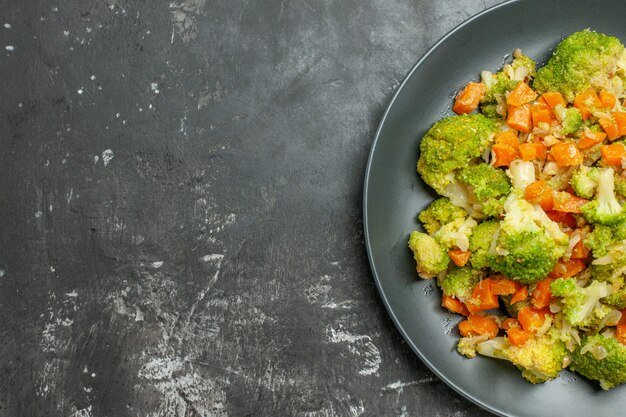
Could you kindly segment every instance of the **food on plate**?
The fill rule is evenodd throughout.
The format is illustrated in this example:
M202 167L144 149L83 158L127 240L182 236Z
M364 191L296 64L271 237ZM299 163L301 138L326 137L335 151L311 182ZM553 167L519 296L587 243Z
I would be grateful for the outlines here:
M452 108L456 114L437 121L421 139L417 170L424 182L441 195L418 215L424 231L411 232L408 245L413 252L418 275L425 279L435 278L442 295L442 307L466 318L459 322L458 352L470 358L480 355L508 361L520 369L523 377L533 384L555 379L566 366L608 389L626 382L626 152L626 52L619 39L586 29L564 38L546 64L538 70L533 60L516 49L511 62L495 73L482 71L479 82L469 82L457 95Z

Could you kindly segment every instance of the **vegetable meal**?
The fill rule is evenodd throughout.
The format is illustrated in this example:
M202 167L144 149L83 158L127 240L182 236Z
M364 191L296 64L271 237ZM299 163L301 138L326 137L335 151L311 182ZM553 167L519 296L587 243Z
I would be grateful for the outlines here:
M564 39L544 66L536 71L535 62L518 49L500 72L482 71L479 82L470 82L458 93L452 109L456 114L437 121L422 138L417 170L423 180L441 196L418 215L425 232L411 232L408 245L414 254L418 275L426 279L435 278L442 293L442 307L466 317L459 324L458 352L470 358L479 354L512 362L530 383L541 383L557 377L565 367L599 383L604 390L626 382L626 94L626 50L617 38L585 29Z

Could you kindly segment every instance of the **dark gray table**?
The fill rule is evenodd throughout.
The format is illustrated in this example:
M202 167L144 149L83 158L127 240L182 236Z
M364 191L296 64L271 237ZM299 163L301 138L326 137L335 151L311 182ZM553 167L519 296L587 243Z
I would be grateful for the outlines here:
M177 1L90 0L0 0L1 19L0 258L0 416L309 416L488 416L440 382L405 345L382 306L371 277L363 244L361 205L364 166L377 124L396 87L414 62L445 33L464 20L499 1L408 0L280 1L185 0Z

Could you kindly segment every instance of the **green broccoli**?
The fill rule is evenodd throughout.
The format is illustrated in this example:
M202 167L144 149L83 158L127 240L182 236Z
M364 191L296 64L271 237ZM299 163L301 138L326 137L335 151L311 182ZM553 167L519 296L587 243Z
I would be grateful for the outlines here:
M536 209L529 203L516 193L512 193L504 204L505 216L501 224L499 235L491 257L489 257L489 266L495 271L517 280L524 284L530 284L545 278L554 267L557 261L564 253L570 240L559 228L557 224L550 220L540 208Z
M476 349L478 344L487 340L488 340L489 336L485 334L484 335L461 337L457 344L457 351L461 354L469 358L474 358L476 355Z
M626 198L626 177L625 177L621 175L616 175L615 178L615 190L618 195L622 197Z
M571 178L570 183L576 195L582 198L588 199L592 199L598 186L598 177L601 172L601 168L591 167L581 165L573 174Z
M610 227L598 224L594 228L592 232L588 233L584 239L584 245L592 251L594 257L598 258L606 255L610 246L614 244L613 236L613 232Z
M483 71L481 74L481 78L486 87L485 93L482 99L481 98L480 109L481 113L490 118L497 119L506 116L507 107L506 102L506 93L513 90L520 81L513 80L503 72L499 72L494 74L488 71Z
M620 310L626 308L626 288L621 288L608 296L601 299L601 302L605 304L616 308Z
M440 194L452 198L456 193L448 188L454 183L457 171L467 166L472 159L480 157L492 141L496 126L494 122L480 114L467 114L447 117L435 123L423 137L420 146L420 155L417 165L417 170L427 184Z
M624 273L626 270L626 241L620 241L610 246L606 254L600 258L594 260L588 268L591 278L597 281L609 282L613 287L617 288L624 284Z
M514 80L519 81L524 81L529 79L535 76L536 70L536 64L534 60L527 56L522 54L521 49L514 50L514 58L511 64L511 66L513 73L508 75ZM507 72L508 67L503 70Z
M610 89L612 83L610 78L614 75L618 63L624 51L624 47L617 38L587 30L575 33L564 39L556 48L552 56L546 65L537 72L532 86L540 93L551 91L559 91L568 102L572 102L577 95L589 87L597 89Z
M472 267L476 269L481 269L485 268L489 265L491 256L489 253L490 248L500 228L500 223L497 221L486 221L479 224L474 230L469 241L470 244L469 249L471 254L469 261Z
M448 255L442 246L432 237L424 233L415 231L410 234L409 243L409 248L413 251L415 260L417 265L416 268L418 273L421 277L426 279L435 277L439 273L447 269L450 260Z
M583 120L581 112L577 108L573 107L566 108L562 105L558 105L553 109L562 126L562 133L565 135L569 135L577 132L583 125Z
M468 267L464 267L460 268L455 266L446 274L440 274L437 279L437 285L441 288L444 295L452 296L464 302L471 296L473 288L477 285L481 278L480 272Z
M587 221L591 223L597 223L605 225L613 225L626 219L626 209L617 200L614 191L614 172L612 168L603 168L598 175L598 183L597 198L582 206L582 212Z
M503 202L510 193L511 187L510 182L504 171L485 163L478 163L480 164L471 165L459 172L458 177L463 184L467 185L470 192L476 202L481 205L481 210L484 215L488 217L496 217L503 213Z
M590 379L599 381L602 389L607 390L626 382L626 346L621 343L611 336L600 334L594 334L583 338L580 345L572 354L571 369Z
M593 281L587 286L583 287L578 285L575 279L571 278L560 278L551 283L552 296L561 297L562 311L565 317L572 326L592 326L604 317L609 313L601 303L600 299L608 296L611 292L611 287L607 282Z
M563 341L553 335L551 331L542 336L533 338L529 340L521 346L512 345L506 337L499 337L479 343L476 347L476 351L480 354L486 356L509 361L522 371L522 376L528 381L534 384L541 383L556 378L567 363L568 352Z
M507 312L512 318L517 318L519 311L523 308L528 307L532 307L530 302L528 298L526 300L515 302L517 303L511 303L511 298L512 300L513 295L505 295L500 297Z
M438 231L442 226L459 218L464 219L467 217L467 213L461 208L456 206L446 197L442 197L433 201L428 207L419 214L419 219L422 223L428 234L432 235Z
M451 222L446 224L435 233L434 237L441 246L446 250L448 250L456 246L463 251L469 250L469 238L472 233L473 229L477 226L477 222L473 218L469 217L466 219L459 218Z

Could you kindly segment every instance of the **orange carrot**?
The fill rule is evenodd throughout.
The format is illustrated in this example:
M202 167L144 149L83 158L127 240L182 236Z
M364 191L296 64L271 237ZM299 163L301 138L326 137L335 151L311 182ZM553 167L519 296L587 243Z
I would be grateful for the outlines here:
M626 157L626 147L620 143L615 143L617 144L603 145L601 147L602 163L605 165L611 165L622 166L622 159Z
M574 142L561 142L554 145L550 148L550 154L554 159L556 163L560 166L573 166L582 164L583 160L583 156Z
M510 146L517 150L519 148L520 144L517 133L513 130L509 129L510 130L500 131L496 132L494 136L494 142L497 144L509 145Z
M588 256L590 251L584 244L583 239L581 239L581 240L577 242L572 251L570 258L573 259L586 259Z
M466 337L473 336L470 322L467 319L462 321L458 325L461 336Z
M520 286L519 282L509 279L504 278L494 279L492 277L490 284L491 290L494 294L499 295L507 295L514 294Z
M558 105L560 105L565 106L566 102L562 96L559 92L546 92L541 96L545 101L548 106L552 109L553 109Z
M509 166L517 157L517 153L516 149L511 146L504 144L497 144L497 143L492 146L493 157L492 164L494 167L498 167Z
M507 98L507 104L510 106L519 106L523 105L532 101L537 97L537 93L527 84L524 82L519 82L515 88L511 91Z
M564 191L556 191L553 193L554 207L554 211L566 212L567 213L582 213L581 208L590 201L576 196L568 192Z
M614 140L619 137L619 130L618 126L615 121L611 118L605 117L600 117L597 122L601 125L609 140L610 141Z
M466 307L464 303L457 299L451 296L443 295L442 300L442 306L450 311L454 313L460 314L464 316L468 316L469 312Z
M465 87L457 96L452 110L458 114L465 114L475 110L478 106L482 97L483 97L485 90L485 85L482 83L469 82Z
M618 324L626 324L626 307L625 309L621 309L620 311L622 314L622 315Z
M599 98L601 103L601 107L611 109L615 106L616 102L616 99L614 95L608 91L602 90L599 94Z
M551 211L547 211L546 213L551 220L558 223L562 225L573 229L577 226L577 222L575 217L571 213L567 212L553 210Z
M513 295L510 302L512 304L522 301L526 300L528 297L528 290L527 286L520 286L519 288Z
M480 281L473 289L471 297L466 303L468 310L472 313L497 308L499 305L498 300L498 296L491 291L491 280L488 278Z
M519 322L517 319L509 317L503 321L502 322L500 326L502 330L508 330L512 328L519 328L520 326Z
M579 109L584 120L585 120L591 116L591 109L603 107L600 99L593 89L589 88L576 97L574 101L574 106Z
M527 103L520 106L508 106L507 125L512 128L525 133L530 132L532 125L532 119L530 107L530 104Z
M481 316L480 315L470 314L467 320L471 329L470 332L471 335L488 335L490 339L497 336L499 329L496 322L493 318Z
M552 315L548 309L536 309L532 307L524 307L519 310L517 318L521 325L523 329L535 333L543 325L546 319L546 315Z
M616 327L616 331L615 336L617 340L621 343L626 345L626 324L618 324Z
M527 342L534 337L532 333L527 331L520 328L514 327L507 330L508 339L512 345L517 346L522 346Z
M577 274L582 271L586 268L585 262L581 259L569 259L568 261L560 260L555 266L552 271L549 275L549 277L554 278L569 278Z
M606 137L606 133L602 132L594 132L586 128L578 142L579 149L586 149L590 148L595 145L602 142Z
M556 279L552 278L545 278L537 283L536 286L531 295L531 302L532 306L538 309L544 308L549 306L552 298L552 292L551 294L550 284Z
M467 264L471 254L469 251L463 251L459 249L454 249L447 252L450 258L457 266L462 267Z
M531 107L531 116L534 127L538 127L539 123L550 123L554 118L553 114L548 105L539 102L535 102Z
M547 148L543 143L539 142L534 142L532 143L536 149L537 159L541 160L545 160L547 156Z
M537 149L534 143L523 143L519 145L519 153L522 160L526 161L530 161L536 159L537 159Z
M626 112L616 111L617 112L612 112L613 117L617 126L619 136L623 136L626 135Z
M553 191L544 180L538 180L528 185L525 190L525 196L526 200L533 204L539 204L544 211L552 210L554 205L553 195Z

